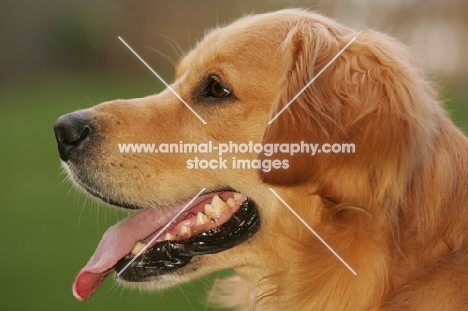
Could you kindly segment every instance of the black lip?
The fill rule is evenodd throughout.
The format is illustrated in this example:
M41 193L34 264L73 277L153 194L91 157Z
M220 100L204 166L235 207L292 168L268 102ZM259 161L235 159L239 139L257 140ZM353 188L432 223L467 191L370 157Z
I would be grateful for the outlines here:
M108 204L118 207L131 210L140 210L145 208L131 203L113 200L113 199L102 195L91 187L89 186L89 182L85 182L73 176L73 179L78 182L78 184L84 188L88 193ZM204 192L201 196L213 193L228 192L236 192L235 190L229 187L225 187L211 190L208 192Z
M117 207L126 209L131 210L137 210L144 209L136 205L129 203L116 201L108 197L102 195L96 191L91 188L88 184L88 183L81 181L83 180L78 180L78 184L81 186L90 194L106 203ZM77 177L73 179L77 180Z
M137 258L126 268L125 268L133 258L123 258L116 264L115 269L117 272L122 271L119 277L127 281L136 282L143 282L148 280L148 278L165 274L173 270L183 267L189 263L194 256L199 255L217 253L233 247L247 240L259 230L260 226L260 217L255 203L251 200L247 199L228 221L222 225L209 231L194 236L188 239L177 241L164 241L157 244L148 249L146 253L141 255Z

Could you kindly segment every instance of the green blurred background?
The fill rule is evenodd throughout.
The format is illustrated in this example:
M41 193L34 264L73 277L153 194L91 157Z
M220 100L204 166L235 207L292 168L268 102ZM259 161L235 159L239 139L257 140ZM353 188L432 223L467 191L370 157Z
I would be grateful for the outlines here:
M103 206L73 189L62 173L52 128L54 121L62 114L112 99L140 97L161 91L162 85L123 45L116 37L121 36L167 81L173 80L172 61L178 61L181 51L187 51L202 37L206 29L228 22L248 13L257 13L289 7L310 8L340 20L357 29L367 26L388 32L410 45L423 61L428 73L440 87L441 96L458 125L463 128L468 127L468 65L463 56L468 54L467 8L463 1L392 1L351 0L321 1L149 1L111 0L91 1L27 0L21 1L3 0L0 4L0 176L0 244L3 248L0 264L0 310L212 310L205 306L204 299L214 276L160 293L142 293L117 287L111 278L86 302L76 302L71 293L71 286L76 274L89 258L105 230L111 225L126 216L125 212Z

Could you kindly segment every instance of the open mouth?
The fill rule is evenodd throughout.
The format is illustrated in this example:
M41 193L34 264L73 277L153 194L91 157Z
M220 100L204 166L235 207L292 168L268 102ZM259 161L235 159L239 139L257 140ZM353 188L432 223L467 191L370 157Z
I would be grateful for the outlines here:
M73 294L79 300L86 299L99 288L107 275L114 271L124 280L132 282L139 282L150 281L152 277L164 274L187 265L195 255L200 255L217 253L235 246L247 240L259 229L260 219L255 203L244 195L233 191L221 191L200 196L175 220L171 221L188 202L160 208L149 208L139 211L108 229L103 236L97 248L87 264L79 273L73 285Z

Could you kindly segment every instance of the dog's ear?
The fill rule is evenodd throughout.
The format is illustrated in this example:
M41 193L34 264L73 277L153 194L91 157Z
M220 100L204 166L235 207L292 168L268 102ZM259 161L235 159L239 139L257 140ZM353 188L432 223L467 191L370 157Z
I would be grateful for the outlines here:
M327 25L321 22L307 22L297 25L290 30L283 44L284 73L280 81L280 90L269 116L270 121L294 98L294 102L266 127L263 138L263 144L317 144L318 150L314 156L310 152L293 154L277 153L271 156L261 155L260 160L279 159L287 162L290 167L259 172L264 182L275 184L296 184L314 180L324 185L328 183L341 184L341 188L369 187L370 182L401 182L410 174L415 164L430 147L436 113L441 113L431 90L420 72L416 69L406 48L390 37L370 30L363 30L355 34L348 29L335 24ZM325 153L321 149L325 144L335 145L335 151L346 146L354 146L353 153ZM354 37L355 41L317 77L315 77ZM295 98L308 83L315 78L314 82ZM387 191L381 188L367 191ZM403 181L398 188L405 187Z
M333 116L337 108L332 105L324 98L320 98L321 94L318 84L323 83L331 84L334 82L324 80L324 75L303 90L303 89L339 50L341 44L336 40L331 40L332 36L326 27L318 23L303 22L297 24L290 29L282 45L283 63L284 72L279 83L280 90L273 104L268 118L269 122L264 133L263 140L264 146L270 144L285 144L284 146L293 144L326 142L330 135L329 130L332 124L339 126ZM261 160L280 160L285 163L287 168L273 169L267 172L261 171L261 176L265 182L276 184L294 184L303 182L310 178L311 168L310 154L298 153L292 155L286 153L278 152L270 156L260 155ZM327 70L335 70L334 65Z

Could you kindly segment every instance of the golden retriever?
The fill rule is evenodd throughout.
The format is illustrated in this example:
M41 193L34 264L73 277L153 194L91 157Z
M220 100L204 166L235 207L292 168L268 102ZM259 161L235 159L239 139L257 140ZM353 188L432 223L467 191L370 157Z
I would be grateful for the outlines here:
M212 302L227 307L263 310L468 310L468 268L467 211L468 141L449 119L432 88L405 46L387 35L367 29L357 32L321 15L299 10L282 11L245 17L226 27L212 30L179 64L171 87L193 111L174 95L169 88L156 95L136 99L111 101L60 117L54 125L61 158L72 180L87 192L113 205L137 210L133 215L108 230L88 263L78 275L74 285L74 295L80 300L88 298L99 286L106 275L115 270L118 282L146 289L162 289L195 279L221 269L234 268L238 276L217 281L209 298ZM278 147L275 153L233 150L222 153L201 151L181 152L185 142L198 145L245 144ZM355 153L293 153L283 148L303 143L355 145ZM179 152L124 152L117 146L124 143L179 147ZM288 205L341 257L342 262L279 199ZM233 166L238 159L243 159L243 167ZM186 211L171 221L185 206Z

